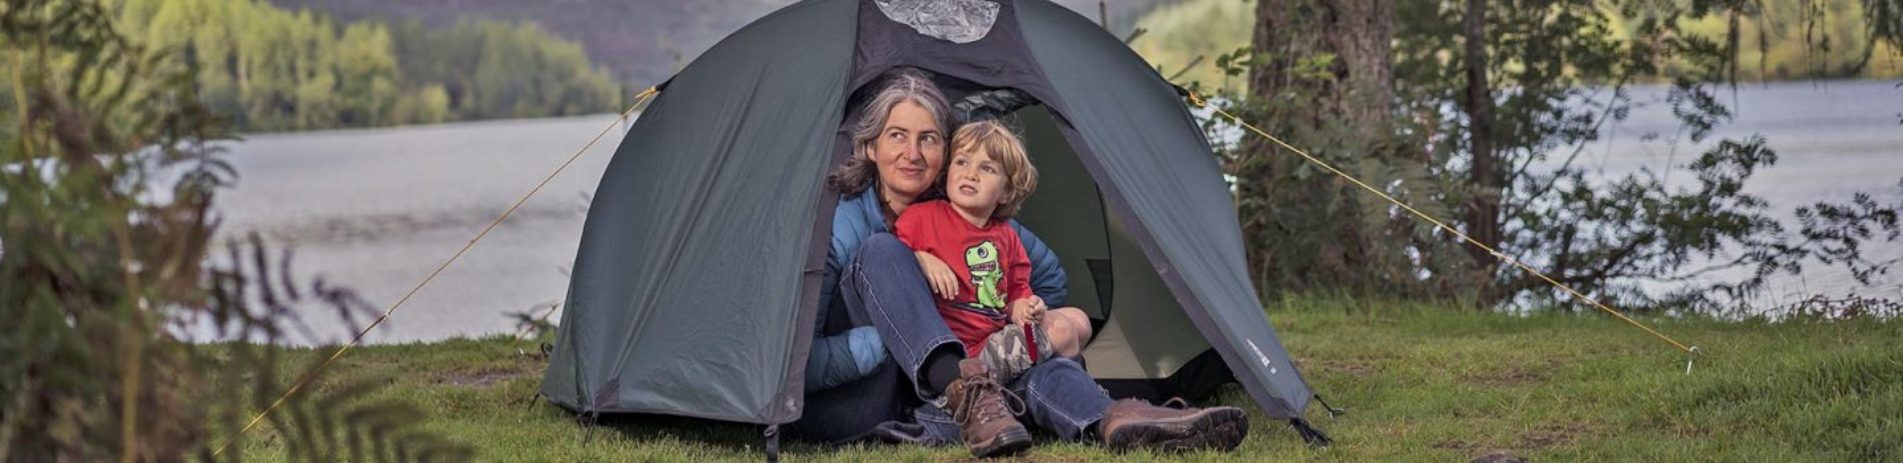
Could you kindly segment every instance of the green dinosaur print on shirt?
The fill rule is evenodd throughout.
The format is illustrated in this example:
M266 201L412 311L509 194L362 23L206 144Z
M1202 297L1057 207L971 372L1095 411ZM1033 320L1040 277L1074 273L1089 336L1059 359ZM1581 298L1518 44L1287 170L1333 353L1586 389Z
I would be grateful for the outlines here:
M1002 280L1003 272L999 262L998 250L995 244L988 240L967 249L965 253L967 267L976 292L974 306L1001 312L1006 305L999 287Z

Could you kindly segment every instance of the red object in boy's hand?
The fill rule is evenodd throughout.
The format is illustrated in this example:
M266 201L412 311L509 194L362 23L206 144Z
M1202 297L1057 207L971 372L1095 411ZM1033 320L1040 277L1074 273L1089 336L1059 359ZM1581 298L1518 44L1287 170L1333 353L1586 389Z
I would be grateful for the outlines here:
M1030 323L1023 323L1020 326L1024 335L1025 342L1027 346L1027 351L1032 362L1034 364L1041 360L1037 345L1035 325Z

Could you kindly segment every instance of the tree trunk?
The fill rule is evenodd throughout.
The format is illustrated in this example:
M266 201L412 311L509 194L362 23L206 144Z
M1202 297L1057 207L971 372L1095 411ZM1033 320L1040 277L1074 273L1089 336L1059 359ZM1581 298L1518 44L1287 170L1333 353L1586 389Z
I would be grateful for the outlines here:
M1286 91L1300 92L1347 117L1352 124L1367 127L1388 122L1392 100L1392 27L1393 5L1391 0L1260 0L1256 11L1257 21L1252 40L1255 51L1267 54L1267 60L1255 63L1250 72L1250 91L1254 96L1268 98ZM1300 60L1331 54L1337 58L1328 70L1335 78L1333 82L1300 81L1292 72Z
M1469 182L1471 193L1466 231L1474 240L1487 247L1497 249L1500 241L1499 205L1504 179L1493 145L1492 111L1494 105L1487 73L1488 59L1486 48L1486 0L1468 0L1463 23L1464 48L1467 82L1464 108L1469 120L1469 147L1471 151L1471 168ZM1492 271L1499 264L1491 253L1476 246L1470 246L1469 250L1483 288L1490 287Z
M1258 0L1252 42L1255 55L1248 70L1250 100L1262 103L1266 114L1256 114L1262 127L1346 169L1350 158L1378 154L1328 149L1336 139L1314 134L1345 129L1355 132L1349 137L1364 140L1384 140L1391 133L1393 0ZM1264 140L1252 137L1243 144L1248 155L1229 170L1238 177L1237 196L1258 200L1238 207L1254 266L1265 292L1293 288L1269 287L1269 281L1351 287L1367 272L1373 251L1369 244L1372 231L1358 202L1365 198L1347 182L1327 173L1301 177L1291 175L1307 161ZM1333 57L1317 76L1310 62L1325 57ZM1300 272L1304 275L1270 275L1266 272Z

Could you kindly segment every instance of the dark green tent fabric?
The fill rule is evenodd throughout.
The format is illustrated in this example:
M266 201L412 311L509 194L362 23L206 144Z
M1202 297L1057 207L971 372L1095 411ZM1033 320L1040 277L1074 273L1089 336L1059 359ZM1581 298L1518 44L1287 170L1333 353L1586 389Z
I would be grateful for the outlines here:
M1032 105L1007 118L1021 128L1043 181L1019 218L1057 251L1069 275L1071 303L1099 317L1100 334L1085 351L1087 367L1113 395L1158 398L1204 392L1233 377L1270 417L1299 419L1312 395L1269 324L1249 283L1232 199L1203 135L1173 87L1121 42L1083 17L1044 0L967 0L965 4L996 9L988 29L955 31L949 40L920 33L937 26L901 23L879 8L895 0L807 0L760 19L710 49L672 79L625 137L595 194L584 229L554 351L540 391L553 402L580 413L658 413L762 424L789 423L800 416L802 384L835 195L822 187L826 171L850 153L844 128L877 76L899 65L930 70L953 101L975 92L1006 88L1022 93Z
M826 252L814 239L822 205L830 212L831 196L824 193L823 178L831 163L832 136L841 121L853 45L854 1L833 0L796 4L753 23L719 43L673 78L628 132L602 177L585 223L555 351L541 391L556 404L586 412L652 412L747 422L785 423L799 417L803 356L810 338L820 276L811 263Z

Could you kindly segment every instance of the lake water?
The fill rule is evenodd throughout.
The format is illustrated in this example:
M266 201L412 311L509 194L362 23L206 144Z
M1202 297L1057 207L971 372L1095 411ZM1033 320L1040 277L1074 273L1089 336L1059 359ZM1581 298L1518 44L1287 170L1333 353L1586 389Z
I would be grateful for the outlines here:
M1735 93L1721 88L1717 97L1731 108L1737 119L1718 127L1705 142L1694 147L1665 102L1663 87L1641 87L1632 92L1636 101L1652 102L1636 108L1628 120L1603 128L1600 141L1586 147L1578 162L1606 177L1621 176L1647 168L1659 173L1669 186L1696 186L1696 178L1686 171L1669 172L1671 166L1682 166L1724 138L1743 140L1754 134L1762 135L1780 157L1776 165L1756 172L1744 190L1769 202L1768 213L1783 222L1788 232L1798 231L1794 208L1821 201L1848 203L1855 192L1869 192L1879 203L1896 204L1903 201L1903 92L1894 81L1823 81L1740 85ZM1772 280L1765 293L1751 303L1760 307L1786 306L1817 294L1837 298L1854 295L1903 301L1903 266L1865 286L1855 281L1848 270L1810 263L1797 275L1781 275ZM1903 242L1876 242L1865 248L1862 255L1872 260L1903 258ZM1717 273L1696 281L1734 280L1748 273L1741 270ZM1655 290L1670 289L1660 284L1646 285Z
M567 118L481 122L402 128L252 135L234 146L231 158L241 175L239 185L218 198L225 220L220 236L233 239L255 230L274 243L295 246L294 270L304 279L316 277L355 289L380 311L395 301L616 117L612 114ZM560 301L566 289L566 269L573 261L591 193L621 137L618 127L410 301L367 339L376 343L421 341L512 332L516 325L505 315ZM1785 218L1792 206L1820 200L1845 201L1853 191L1869 191L1892 203L1900 197L1895 185L1903 175L1903 92L1888 82L1830 82L1740 86L1734 102L1740 118L1717 132L1718 137L1762 133L1782 156L1777 166L1754 177L1749 191L1766 197ZM1588 147L1581 161L1610 175L1685 162L1700 150L1641 138L1644 133L1658 133L1669 138L1678 127L1667 111L1656 105L1636 111L1627 122L1606 129L1606 140ZM1840 271L1807 268L1803 276L1778 279L1768 297L1791 299L1818 294L1903 298L1903 279L1893 274L1870 286L1858 285ZM320 313L307 317L328 342L349 339L342 323ZM1903 256L1903 247L1893 243L1869 248L1868 257Z
M240 174L239 186L217 198L226 219L220 235L238 237L255 230L273 243L294 246L294 273L353 288L380 311L397 300L605 127L614 122L615 114L584 117L466 123L422 127L252 135L233 149L231 158ZM619 126L414 297L368 337L369 342L405 342L512 332L515 324L504 315L561 300L566 288L566 267L572 263L588 205L585 195L593 190L620 140ZM340 319L313 313L306 318L329 340L349 339Z

